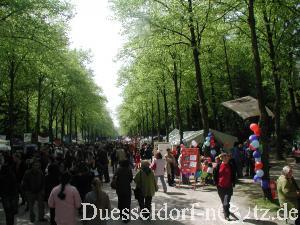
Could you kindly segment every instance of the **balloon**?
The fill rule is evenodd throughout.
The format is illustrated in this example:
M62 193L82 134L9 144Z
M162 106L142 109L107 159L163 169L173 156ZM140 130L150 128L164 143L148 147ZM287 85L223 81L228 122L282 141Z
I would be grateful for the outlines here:
M194 140L191 142L192 146L196 147L198 145L196 141Z
M205 137L207 138L204 140L209 141L212 139L210 137Z
M210 131L208 134L208 137L211 137L213 135Z
M257 169L256 174L258 177L263 177L264 175L264 171L262 170L258 170Z
M250 145L251 145L255 148L257 148L255 149L259 148L259 141L257 140L253 140L255 141L252 141Z
M261 131L259 130L255 131L254 130L254 134L259 137L261 136Z
M250 126L250 130L252 130L254 132L259 129L259 127L256 123L252 123Z
M255 151L256 151L256 147L255 149L251 144L249 146L250 150Z
M260 158L261 156L260 152L256 150L253 154L253 157L256 158Z
M261 170L263 167L263 163L261 162L256 162L255 165L255 170Z
M258 140L258 137L256 135L252 135L249 137L249 141L252 142L255 140Z
M253 179L255 183L256 182L258 182L256 183L261 182L262 179L256 175L255 175Z
M261 162L261 158L259 157L260 158L255 158L255 162Z
M215 151L217 150L213 149L210 151L211 155L215 156L217 152Z
M210 142L208 141L206 141L205 144L205 146L209 147L210 146Z
M216 146L215 143L213 143L209 145L211 146L209 147L214 148Z
M269 187L269 181L264 179L263 179L261 183L262 188L264 189L268 189Z

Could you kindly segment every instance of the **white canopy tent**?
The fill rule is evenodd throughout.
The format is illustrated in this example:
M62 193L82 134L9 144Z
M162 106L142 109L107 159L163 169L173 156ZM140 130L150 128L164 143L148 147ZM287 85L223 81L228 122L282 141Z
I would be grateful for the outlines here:
M223 144L225 150L230 150L234 145L234 143L238 141L238 138L234 136L221 132L216 130L210 129L210 132L212 132L217 142ZM183 132L183 142L189 147L194 139L199 145L199 143L203 143L205 139L203 130L199 130L197 131L187 131ZM178 129L174 129L170 134L169 138L169 142L173 145L179 145L180 143L180 136L179 131Z

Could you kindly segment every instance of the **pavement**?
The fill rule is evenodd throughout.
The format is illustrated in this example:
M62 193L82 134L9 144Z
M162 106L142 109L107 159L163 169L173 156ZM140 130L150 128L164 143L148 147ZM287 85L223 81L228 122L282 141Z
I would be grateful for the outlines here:
M232 221L224 221L223 216L222 209L218 195L214 186L207 186L199 187L195 190L192 188L183 187L179 188L173 187L168 187L168 192L164 194L159 180L159 190L155 195L152 202L155 204L155 219L152 213L153 221L132 220L129 224L153 224L176 225L200 225L198 224L209 225L238 224L284 225L286 222L277 217L277 213L267 212L256 208L252 201L254 197L263 197L260 186L256 184L250 179L242 179L240 183L236 186L231 202L231 217ZM17 225L45 225L50 222L41 222L31 223L29 220L29 213L25 211L25 207L21 206L17 215L16 222ZM112 206L112 208L117 208L117 196L114 190L111 189L109 184L103 184L103 188L109 195ZM288 163L284 161L280 163L272 163L271 175L274 179L279 175L283 165ZM294 168L295 177L299 182L300 174L299 176L300 164L291 164ZM5 225L5 218L3 209L0 203L0 225ZM107 222L112 225L123 224L120 220L116 221L110 220ZM132 195L132 208L138 208L137 202ZM47 208L45 217L49 220L49 212ZM78 216L78 225L82 224ZM181 217L185 211L185 219ZM181 219L177 218L180 213ZM185 208L189 209L184 211ZM168 218L165 218L166 214Z
M182 188L168 187L168 193L163 193L161 185L159 190L153 199L153 203L155 203L156 212L157 214L162 207L160 219L158 216L152 221L131 220L130 224L147 224L182 225L180 224L190 225L203 224L207 225L238 224L251 224L280 225L285 223L276 219L274 213L267 213L269 214L262 219L262 211L258 212L258 216L255 216L255 211L253 207L251 207L251 198L239 191L235 191L231 203L231 210L233 214L232 218L237 217L235 221L230 221L230 222L223 220L223 215L219 198L216 192L215 186L207 186L196 189L197 190ZM19 210L17 217L17 225L32 225L33 223L29 222L29 214L25 210L23 205ZM109 195L113 209L117 207L117 196L115 191L111 190L108 184L104 184L104 189ZM189 209L186 213L186 218L183 220L176 219L178 211L174 210L170 210L177 208L182 216L184 207ZM0 209L0 224L5 225L5 220L2 207ZM136 200L132 199L132 208L138 207ZM111 221L107 224L122 224L121 221ZM46 222L37 222L33 224L40 225L49 224ZM167 209L167 216L170 217L166 220L162 220L166 214L164 209ZM47 209L46 219L50 217ZM192 213L193 204L194 206L194 217ZM78 219L78 224L81 224L80 219Z

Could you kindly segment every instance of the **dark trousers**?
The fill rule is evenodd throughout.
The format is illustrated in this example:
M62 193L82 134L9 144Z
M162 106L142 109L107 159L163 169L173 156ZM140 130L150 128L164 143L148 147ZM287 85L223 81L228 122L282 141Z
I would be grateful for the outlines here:
M118 209L119 209L121 213L121 217L123 221L128 221L129 219L129 218L127 219L125 214L124 217L122 211L125 209L129 210L124 212L128 214L129 214L131 205L131 192L128 193L130 194L126 194L118 195Z
M101 182L103 179L103 175L106 183L110 182L109 172L108 167L108 165L102 165L101 168L100 174L100 178Z
M219 197L220 197L223 207L224 217L229 217L230 213L229 208L230 210L230 203L231 197L233 193L233 189L232 187L228 188L225 188L217 187Z
M145 218L150 218L151 209L152 197L150 196L143 197L143 196L138 199L140 210L147 209L148 209L149 212L148 213L144 213L143 216Z
M55 218L55 208L50 208L50 225L56 225Z
M171 172L171 174L168 174L168 183L169 185L173 185L175 183L174 178L175 180L175 168L173 164L170 164Z
M300 198L298 198L298 217L295 222L295 225L300 225Z
M14 217L17 212L18 208L18 195L13 195L11 196L3 196L2 198L2 202L5 213L6 219L6 224L9 225L14 225Z
M43 192L39 192L37 193L27 193L28 205L29 203L30 218L31 222L34 222L35 220L34 206L36 201L38 202L38 219L40 220L44 219L44 213L45 215L44 208L44 196Z

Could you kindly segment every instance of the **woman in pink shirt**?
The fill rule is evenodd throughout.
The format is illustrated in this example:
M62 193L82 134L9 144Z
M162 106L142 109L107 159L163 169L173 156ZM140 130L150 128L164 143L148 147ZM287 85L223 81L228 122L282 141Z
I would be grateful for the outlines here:
M69 184L71 178L70 174L67 172L62 175L61 180L61 184L53 188L50 195L48 200L48 204L50 208L55 208L55 220L57 224L58 225L76 225L77 223L77 218L76 220L78 210L81 206L81 199L78 190L73 186Z

